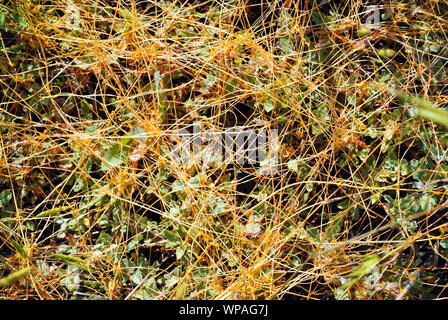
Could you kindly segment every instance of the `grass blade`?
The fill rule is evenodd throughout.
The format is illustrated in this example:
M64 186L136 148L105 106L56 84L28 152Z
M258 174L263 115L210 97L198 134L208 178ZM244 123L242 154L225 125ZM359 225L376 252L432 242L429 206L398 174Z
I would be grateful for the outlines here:
M23 269L12 273L5 277L1 279L0 280L0 288L8 286L19 280L23 278L30 272L32 268L30 267Z
M437 107L432 103L419 97L414 96L404 93L399 92L397 96L400 100L406 102L411 103L417 106L419 115L427 119L446 126L448 127L448 111L442 109Z

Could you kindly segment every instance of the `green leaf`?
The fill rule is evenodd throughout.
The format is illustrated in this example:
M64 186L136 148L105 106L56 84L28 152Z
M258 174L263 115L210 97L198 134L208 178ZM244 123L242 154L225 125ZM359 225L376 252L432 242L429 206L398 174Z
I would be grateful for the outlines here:
M268 99L265 103L264 106L264 110L265 108L266 112L271 112L274 108L274 103L272 99Z
M127 246L127 247L126 251L129 252L136 248L139 242L143 239L143 235L141 234L139 234L131 240L129 242Z
M179 260L182 258L185 253L185 249L184 249L180 247L179 246L176 250L176 259Z
M17 23L20 27L24 28L28 26L27 25L26 21L24 21L20 15L9 11L9 13L8 13L12 20Z
M347 209L350 203L350 201L351 200L347 199L343 201L338 203L337 206L338 209L343 210Z
M218 197L211 207L213 215L216 216L220 216L225 210L228 205L228 203L222 199Z
M317 241L320 241L320 235L319 230L315 227L311 227L313 226L306 225L305 229L312 238Z
M2 190L4 191L0 192L0 208L1 208L7 205L12 199L12 193L8 190Z
M228 252L224 252L223 255L223 256L227 261L227 262L230 267L234 267L234 266L238 265L239 261L237 257L236 257L232 254Z
M98 238L96 242L96 244L103 244L107 245L112 243L113 239L114 238L110 235L102 231Z
M386 10L381 16L381 17L383 20L387 20L391 18L391 12L388 10Z
M448 249L448 239L442 239L440 242L440 246L445 249Z
M130 133L130 134L133 138L142 143L143 143L146 141L146 137L147 135L145 131L142 127L138 126L137 125Z
M287 166L288 170L295 172L298 172L298 161L295 159L296 160L292 160L288 161Z
M108 170L119 165L125 161L127 157L129 150L128 146L124 145L120 143L117 143L111 147L106 153L104 157L104 160L100 168L104 171Z
M150 279L143 285L141 289L134 293L133 298L139 299L142 300L152 300L157 293L157 285L155 280L154 279Z
M332 218L330 223L326 230L326 235L329 239L333 239L337 237L343 228L344 220L342 217L335 217L333 218Z
M180 238L177 232L173 231L171 231L165 230L164 233L165 238L171 242L173 244L181 243L180 242Z
M5 17L4 13L0 11L0 27L3 31L7 32L8 30L8 29L5 22Z
M226 83L225 88L227 93L232 93L236 91L238 87L238 80L234 78L231 79L231 80Z
M294 38L291 36L287 36L279 38L279 46L281 49L281 55L284 56L295 53L294 52Z
M312 19L315 23L319 25L323 23L323 21L322 16L320 12L315 11L313 12L312 13Z
M426 193L420 197L421 203L420 201L420 206L422 210L423 211L430 210L437 205L437 201L436 197L432 196L430 196Z

